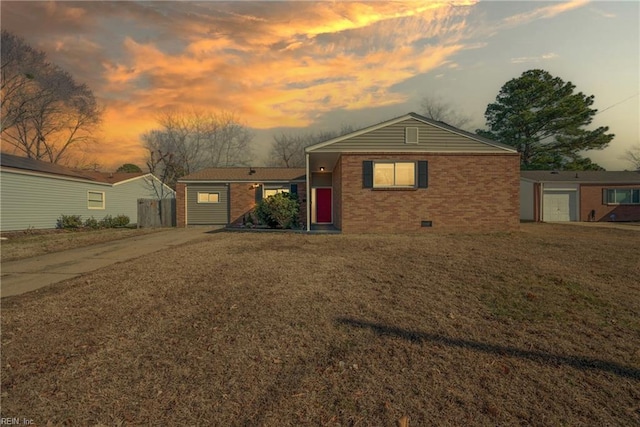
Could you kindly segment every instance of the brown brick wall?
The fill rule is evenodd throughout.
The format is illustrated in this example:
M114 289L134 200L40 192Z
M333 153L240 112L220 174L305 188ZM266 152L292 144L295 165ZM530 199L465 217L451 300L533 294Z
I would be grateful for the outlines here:
M252 211L255 207L256 191L261 191L261 188L252 188L253 183L230 183L230 224L234 225L238 225L242 224L244 216ZM299 218L301 224L306 223L306 203L302 202L305 198L306 190L304 182L298 182L298 196L301 204Z
M185 214L185 188L186 184L182 183L176 183L176 226L179 227L186 227L185 219L186 221Z
M260 191L260 188L252 188L253 183L232 183L229 185L230 191L230 224L241 224L246 213L251 212L255 205L256 191Z
M608 188L639 188L640 185L618 185L614 184L610 185L598 185L582 184L580 187L580 221L590 221L590 214L591 210L595 210L595 221L611 221L611 215L615 214L615 221L640 221L640 205L609 205L603 204L603 189Z
M389 155L357 153L341 155L341 183L342 201L341 230L346 233L375 232L413 232L434 230L453 231L457 230L480 231L513 230L519 227L519 158L517 154L492 155L482 154L397 154ZM429 162L428 188L404 191L362 189L362 164L363 160L425 160ZM433 221L433 227L424 229L421 225L422 220Z

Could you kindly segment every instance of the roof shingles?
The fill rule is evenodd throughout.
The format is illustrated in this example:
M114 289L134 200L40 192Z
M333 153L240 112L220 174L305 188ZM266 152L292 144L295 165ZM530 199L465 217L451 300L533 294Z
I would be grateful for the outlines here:
M305 180L306 173L304 168L282 168L260 167L222 167L220 168L210 168L201 170L180 178L178 182L185 181L206 181L223 182L238 181L257 182L280 181L300 181Z
M539 182L573 182L578 183L627 184L640 184L640 172L635 171L521 171L521 178Z
M48 174L104 183L113 184L144 175L146 173L114 173L91 171L73 169L56 164L46 162L34 159L17 156L10 154L2 153L0 156L0 165L4 167Z

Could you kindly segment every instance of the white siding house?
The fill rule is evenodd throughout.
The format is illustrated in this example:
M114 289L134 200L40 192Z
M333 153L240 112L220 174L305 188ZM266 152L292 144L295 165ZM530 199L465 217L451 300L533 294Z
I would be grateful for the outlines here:
M0 231L55 228L57 219L62 215L80 215L83 220L93 217L99 220L107 216L127 215L132 223L137 222L137 213L138 199L175 198L175 192L163 184L152 174L134 173L105 173L78 171L47 163L6 154L2 154L0 164Z

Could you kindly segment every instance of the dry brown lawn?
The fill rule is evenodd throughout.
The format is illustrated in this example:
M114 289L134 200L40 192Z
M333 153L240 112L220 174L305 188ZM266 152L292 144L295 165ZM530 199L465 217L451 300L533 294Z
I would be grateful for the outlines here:
M127 262L32 293L2 300L2 417L27 417L39 425L232 425L253 426L314 425L391 426L407 415L411 426L507 425L560 426L640 425L640 232L527 223L516 233L473 235L376 236L218 233L207 240Z
M116 229L92 230L32 230L2 233L2 237L7 238L0 243L0 258L3 262L32 257L58 251L93 245L154 232L161 231L161 228L147 228L141 229L120 228Z

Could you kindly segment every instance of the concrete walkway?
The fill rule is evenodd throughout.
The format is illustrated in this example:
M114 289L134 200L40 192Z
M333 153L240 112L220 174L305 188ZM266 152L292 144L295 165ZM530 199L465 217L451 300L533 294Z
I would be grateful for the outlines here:
M575 226L590 227L595 228L605 228L625 230L636 231L640 231L640 222L574 222L568 221L566 222L548 222L551 224L557 224Z
M1 263L0 297L5 297L17 295L41 288L48 285L79 276L103 267L195 240L205 239L212 236L210 232L217 228L204 227L200 228L188 228L172 229L74 249L13 261Z

